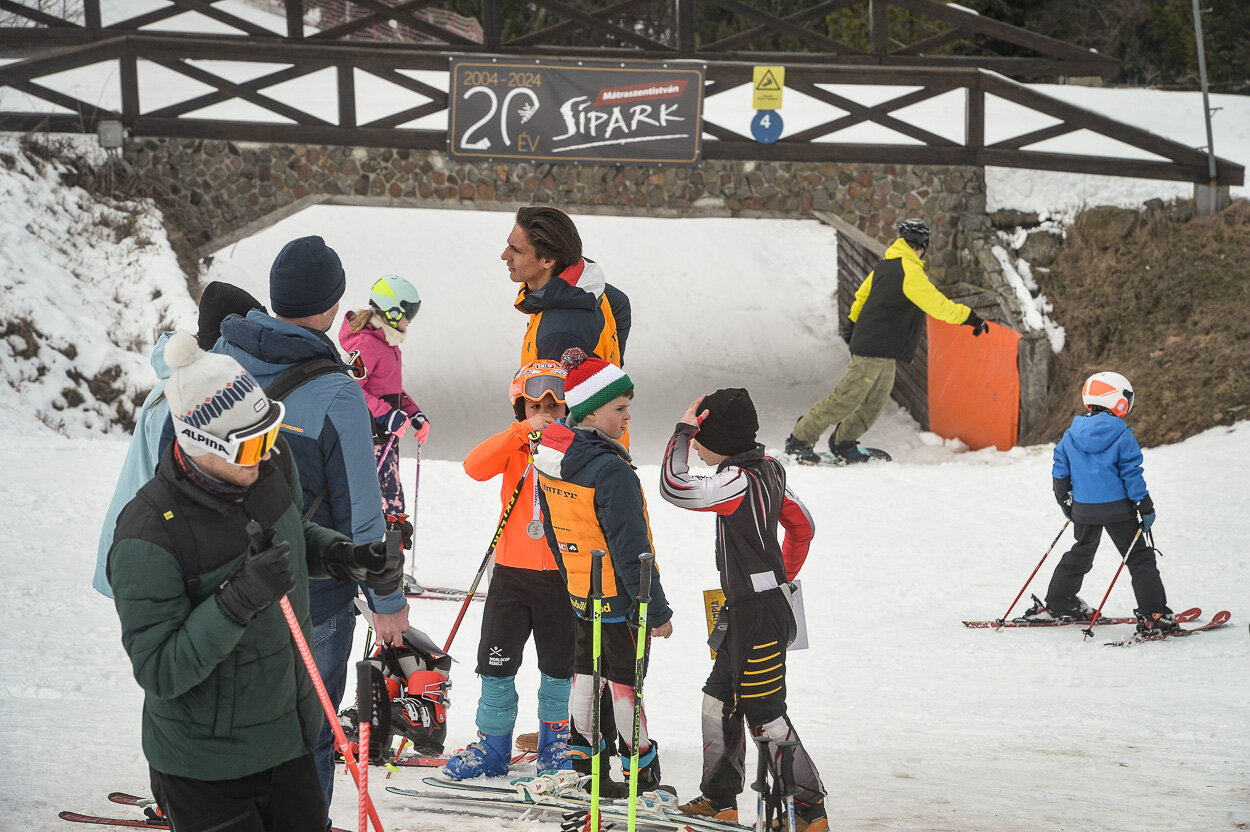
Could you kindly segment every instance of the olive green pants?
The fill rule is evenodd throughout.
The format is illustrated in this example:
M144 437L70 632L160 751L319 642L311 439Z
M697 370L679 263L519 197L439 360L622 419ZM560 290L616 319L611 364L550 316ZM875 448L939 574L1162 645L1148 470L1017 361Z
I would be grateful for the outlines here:
M837 425L836 442L856 440L872 426L884 410L894 386L896 359L852 355L846 374L836 387L832 394L811 407L795 426L793 436L813 446L830 425Z

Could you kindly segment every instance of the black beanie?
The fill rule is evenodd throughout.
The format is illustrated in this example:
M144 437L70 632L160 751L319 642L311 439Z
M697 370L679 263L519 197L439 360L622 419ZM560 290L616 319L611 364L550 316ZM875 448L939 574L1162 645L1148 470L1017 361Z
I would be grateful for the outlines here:
M309 236L294 240L285 245L275 259L270 271L270 299L274 314L286 318L302 318L320 314L332 308L345 292L345 273L338 255L328 247L320 236Z
M265 313L265 307L247 291L233 285L218 281L213 281L206 286L200 298L197 340L200 348L205 351L210 351L220 336L220 325L227 316L234 314L245 316L253 309L259 309Z
M756 445L756 433L759 427L756 410L747 390L740 388L724 388L706 396L699 408L707 411L707 415L702 422L695 437L701 445L716 454L732 456L754 449Z

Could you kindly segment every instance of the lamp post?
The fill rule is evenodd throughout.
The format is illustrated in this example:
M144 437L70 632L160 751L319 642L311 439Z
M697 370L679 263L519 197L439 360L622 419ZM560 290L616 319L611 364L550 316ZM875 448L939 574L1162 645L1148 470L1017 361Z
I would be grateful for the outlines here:
M1205 200L1195 199L1198 214L1213 214L1218 210L1219 204L1216 161L1213 144L1213 135L1203 37L1199 0L1193 0L1193 11L1199 69L1207 143L1207 153L1209 182Z

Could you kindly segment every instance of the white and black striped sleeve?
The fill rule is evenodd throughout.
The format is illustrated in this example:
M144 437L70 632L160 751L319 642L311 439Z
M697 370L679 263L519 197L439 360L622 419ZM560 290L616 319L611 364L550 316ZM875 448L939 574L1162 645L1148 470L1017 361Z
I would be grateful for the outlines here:
M691 439L697 428L680 422L666 449L660 480L661 493L665 500L678 507L698 511L710 511L722 515L732 514L740 505L747 492L749 483L747 478L737 467L729 467L710 476L694 476L689 473L688 459Z

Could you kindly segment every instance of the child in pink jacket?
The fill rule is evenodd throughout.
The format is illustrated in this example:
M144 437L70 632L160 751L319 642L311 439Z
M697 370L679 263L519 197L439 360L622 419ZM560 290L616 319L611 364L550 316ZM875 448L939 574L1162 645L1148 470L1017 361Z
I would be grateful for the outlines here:
M406 515L404 494L399 478L398 441L411 425L415 430L418 441L423 444L429 436L430 424L418 405L403 389L401 346L410 323L420 307L419 294L413 285L404 278L388 275L377 280L371 288L369 306L365 309L347 313L338 338L344 350L357 353L354 361L365 369L365 376L359 380L373 419L375 460L379 463L378 473L385 513L392 516ZM411 525L404 529L407 546L411 541Z

